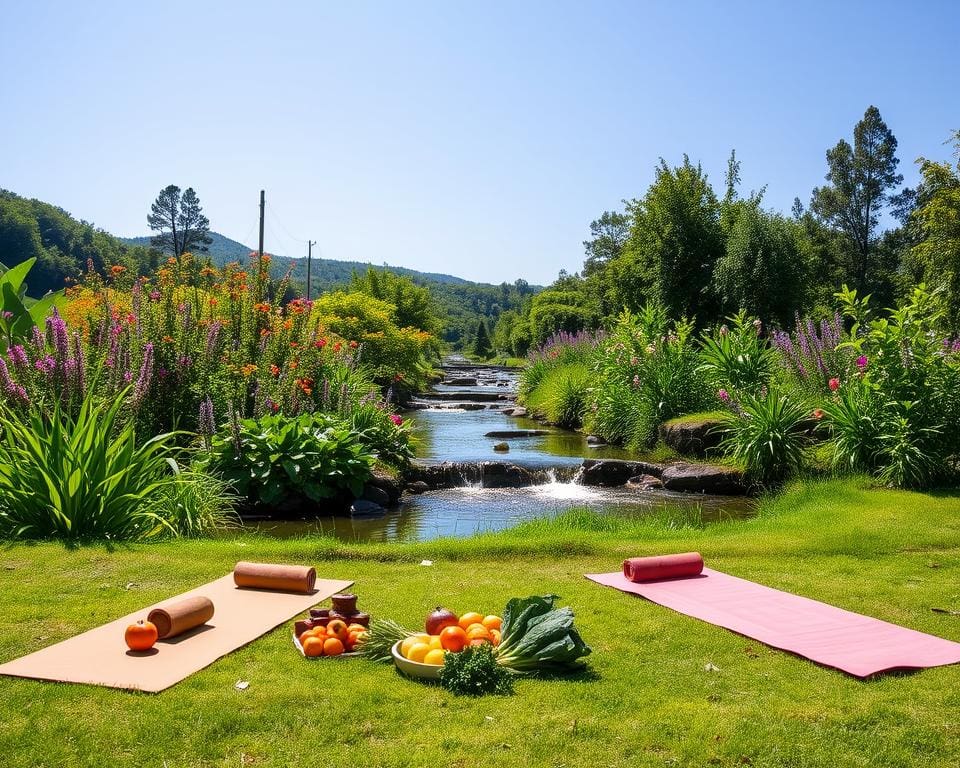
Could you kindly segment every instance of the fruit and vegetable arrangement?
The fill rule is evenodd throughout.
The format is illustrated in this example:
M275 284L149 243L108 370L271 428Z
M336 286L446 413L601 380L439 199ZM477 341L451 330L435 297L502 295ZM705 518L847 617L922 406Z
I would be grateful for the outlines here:
M311 608L309 618L299 620L294 623L294 642L304 656L310 658L340 656L358 651L368 637L368 629L370 622L370 615L357 610L357 596L353 594L336 594L331 597L332 608Z
M437 608L426 617L424 632L413 632L390 620L373 620L360 650L361 655L376 661L390 661L396 652L405 660L428 668L443 666L439 678L443 686L456 693L478 695L484 693L509 693L512 689L512 674L543 671L566 672L579 669L578 661L591 652L574 627L572 610L568 607L555 608L556 595L511 598L501 616L469 611L458 616L446 608ZM425 677L436 677L435 673L415 671L419 668L396 661L400 667Z

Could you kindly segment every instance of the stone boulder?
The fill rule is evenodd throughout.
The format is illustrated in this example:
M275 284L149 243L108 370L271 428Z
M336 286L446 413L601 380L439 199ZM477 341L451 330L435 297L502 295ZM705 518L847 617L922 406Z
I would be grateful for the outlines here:
M716 418L681 418L666 422L659 427L659 437L662 442L677 452L684 455L702 457L706 456L708 451L718 446L722 439L721 430L723 426L723 422Z
M364 499L356 499L350 507L350 514L360 516L374 516L386 514L386 509L380 505Z
M484 461L480 462L445 462L440 464L426 465L417 464L410 467L405 474L408 483L423 482L431 489L459 487L475 483L488 488L508 488L525 487L535 484L535 478L531 471L523 467L500 461Z
M499 442L493 445L493 450L496 452L509 452L510 448L508 443L504 442Z
M609 459L596 460L592 459L585 459L575 478L576 482L583 485L612 487L624 485L632 477L646 474L657 476L663 471L663 467L645 462L637 462Z
M666 467L662 472L661 480L665 489L673 491L693 492L720 495L741 495L747 493L747 486L742 471L732 467L704 464L691 464L681 463Z
M361 498L367 499L388 507L394 506L399 502L402 491L402 480L393 477L388 473L375 470L367 483ZM371 495L367 494L368 489Z
M546 430L531 429L529 430L496 430L485 433L485 437L490 438L497 438L512 439L542 436L550 433Z
M452 378L442 381L443 385L451 386L470 387L478 386L478 379L473 377L460 377L456 378Z
M517 418L522 418L528 416L528 410L524 407L519 406L515 407L506 408L501 411L504 415L511 416Z
M407 484L405 487L406 491L412 494L416 495L427 492L431 490L429 484L423 481L416 481Z
M663 489L663 483L659 478L652 475L643 474L632 477L627 481L627 485L634 489L641 491L655 490L659 490Z

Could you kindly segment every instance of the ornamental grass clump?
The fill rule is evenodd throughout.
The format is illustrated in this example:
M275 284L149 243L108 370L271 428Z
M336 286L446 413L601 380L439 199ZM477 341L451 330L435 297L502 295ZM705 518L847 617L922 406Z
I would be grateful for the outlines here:
M7 405L0 406L0 537L33 539L54 538L71 541L99 539L128 540L149 537L173 531L158 512L147 509L147 502L172 478L171 465L177 455L173 434L165 433L139 442L133 421L121 419L127 392L106 402L90 391L83 397L75 415L66 412L57 399L49 411L36 407L18 411Z

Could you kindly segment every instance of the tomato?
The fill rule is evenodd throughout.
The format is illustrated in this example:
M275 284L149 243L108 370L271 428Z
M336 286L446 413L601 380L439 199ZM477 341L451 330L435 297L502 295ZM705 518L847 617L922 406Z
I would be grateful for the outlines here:
M442 648L455 653L460 651L468 644L468 637L466 631L462 628L458 626L449 626L442 631L440 635L440 640Z

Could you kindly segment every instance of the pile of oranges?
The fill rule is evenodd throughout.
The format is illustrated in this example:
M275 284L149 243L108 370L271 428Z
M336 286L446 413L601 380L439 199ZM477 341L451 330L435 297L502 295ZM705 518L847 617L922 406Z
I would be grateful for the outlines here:
M305 656L309 657L330 656L337 656L354 650L367 639L367 628L359 624L348 624L340 619L332 619L324 626L318 626L307 630L299 635L298 639Z
M400 647L401 656L411 661L439 666L444 664L445 653L457 653L467 647L488 644L495 646L500 644L502 619L495 615L485 615L471 611L461 615L456 623L444 627L438 634L432 635L425 633L414 634L403 640Z

